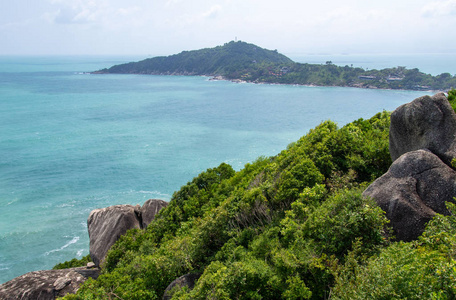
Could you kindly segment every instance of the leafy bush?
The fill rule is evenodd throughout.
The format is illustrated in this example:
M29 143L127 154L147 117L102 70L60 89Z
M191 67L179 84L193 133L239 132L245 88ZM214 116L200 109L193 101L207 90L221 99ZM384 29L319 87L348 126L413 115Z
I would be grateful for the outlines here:
M448 91L448 99L454 111L455 110L456 112L456 89L452 89Z
M425 231L418 241L408 243L398 242L382 250L379 254L367 259L367 262L363 262L360 257L351 253L345 264L336 271L336 283L332 291L334 299L454 299L456 294L456 218L454 214L456 210L456 205L449 203L448 206L453 215L447 216L437 215L427 226Z
M75 259L77 258L72 259L72 260L57 264L53 267L54 270L61 269L73 268L78 267L82 267L87 265L87 263L91 262L91 258L90 255L86 255L88 256L85 256L80 259Z
M205 270L194 289L190 292L183 292L175 294L173 298L180 299L276 299L280 298L281 292L281 286L279 278L275 276L270 266L263 261L246 256L242 260L229 263L224 263L217 261L212 262Z

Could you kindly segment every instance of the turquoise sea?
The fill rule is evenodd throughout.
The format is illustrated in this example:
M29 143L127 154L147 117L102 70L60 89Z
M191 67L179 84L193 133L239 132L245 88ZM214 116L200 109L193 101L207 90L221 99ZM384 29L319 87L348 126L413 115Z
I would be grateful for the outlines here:
M84 72L101 69L119 63L137 60L142 57L0 57L0 284L29 271L53 268L56 263L89 254L86 221L91 210L117 204L142 204L149 198L170 199L174 191L205 169L227 162L238 170L259 156L275 155L324 120L331 119L341 126L358 118L368 118L381 110L391 110L426 93L407 91L373 90L346 88L243 84L221 81L211 81L204 77L119 75L91 75ZM450 65L442 63L441 72L455 72L447 69ZM420 67L418 58L415 67Z

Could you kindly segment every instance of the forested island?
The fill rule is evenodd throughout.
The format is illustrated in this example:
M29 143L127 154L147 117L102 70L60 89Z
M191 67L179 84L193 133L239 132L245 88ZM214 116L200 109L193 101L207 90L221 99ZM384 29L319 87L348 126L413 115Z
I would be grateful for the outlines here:
M435 76L421 72L417 68L409 69L400 66L378 70L364 70L363 68L347 66L337 66L330 61L320 64L297 63L274 50L263 49L255 45L240 41L232 41L221 46L191 51L184 51L176 55L150 58L137 62L132 62L93 72L97 74L117 73L122 74L180 75L187 75L208 76L219 79L257 83L291 84L302 85L356 87L365 88L447 91L452 88L456 87L456 77L449 73L445 73Z

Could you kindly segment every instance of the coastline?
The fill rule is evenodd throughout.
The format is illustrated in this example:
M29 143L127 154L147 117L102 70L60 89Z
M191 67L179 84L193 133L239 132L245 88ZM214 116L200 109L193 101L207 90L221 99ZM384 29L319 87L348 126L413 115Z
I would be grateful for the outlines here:
M212 75L200 75L200 76L209 78L208 81L229 81L235 83L248 83L257 84L262 85L260 84L276 85L293 86L316 87L331 87L354 88L364 89L381 90L387 90L410 91L420 91L430 93L446 92L441 90L424 90L402 89L384 88L380 88L375 86L371 86L349 85L323 85L309 84L289 83L291 84L283 83L265 82L249 81L238 79L228 79L223 76L219 75L214 76ZM183 76L188 76L186 75L180 75Z
M107 74L122 74L141 75L164 76L194 76L207 77L209 81L229 81L235 83L244 83L276 85L293 86L316 87L332 87L353 88L373 90L388 90L409 91L431 93L445 92L447 91L432 89L408 89L396 88L383 88L371 85L363 86L362 84L344 85L323 85L311 84L289 83L265 82L254 81L250 81L236 78L232 79L227 78L221 75L205 74L199 74L187 72L170 72L162 73L164 72L138 73L115 73L105 72L101 69L100 71L86 72L86 74L102 75Z

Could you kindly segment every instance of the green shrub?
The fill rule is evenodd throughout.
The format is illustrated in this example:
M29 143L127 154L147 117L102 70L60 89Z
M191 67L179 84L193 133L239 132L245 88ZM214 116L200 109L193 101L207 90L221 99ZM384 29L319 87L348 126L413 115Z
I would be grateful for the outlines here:
M207 267L195 286L194 290L188 293L178 293L174 295L173 299L279 299L282 291L282 286L279 279L274 273L270 266L263 261L249 257L246 257L241 260L230 263L213 262Z
M456 89L452 89L448 91L448 97L447 97L454 111L455 110L456 112Z
M80 259L75 259L77 258L72 259L72 260L57 264L53 267L54 270L59 269L65 269L69 268L82 267L87 265L87 263L91 262L91 259L90 254L86 256L85 256Z
M307 209L298 201L293 204L293 209L282 222L283 227L282 232L289 239L295 241L308 240L315 248L317 253L324 253L329 256L334 255L340 259L350 250L355 240L360 239L363 241L363 246L366 251L384 243L385 231L385 226L388 222L384 215L384 212L371 200L362 197L360 189L359 190L343 191L331 196L320 205L312 209Z
M456 294L456 218L454 214L456 209L454 204L449 203L448 207L453 214L449 216L437 215L427 226L425 231L418 241L408 243L398 242L382 250L379 254L365 260L351 253L346 260L345 264L336 271L335 285L333 291L333 299L454 299Z

